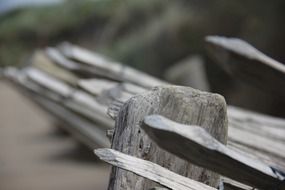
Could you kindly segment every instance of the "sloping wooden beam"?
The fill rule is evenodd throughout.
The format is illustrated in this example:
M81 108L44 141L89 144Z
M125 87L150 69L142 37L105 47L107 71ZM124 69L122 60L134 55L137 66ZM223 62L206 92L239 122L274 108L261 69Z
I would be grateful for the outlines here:
M37 69L28 67L22 72L26 75L28 79L52 92L61 96L65 100L60 102L63 105L76 112L81 113L92 120L98 123L102 124L102 127L113 128L114 122L106 115L107 111L107 106L101 104L97 102L95 98L89 94L76 89L68 85L63 82L56 79L41 71Z
M76 86L79 79L75 74L53 62L42 50L37 50L33 55L31 62L32 66L39 69L60 80L64 81L64 82L73 86Z
M151 76L145 73L139 71L117 62L112 61L98 54L68 43L65 43L58 47L61 53L68 58L85 64L91 66L97 70L98 74L111 77L119 81L123 81L132 83L140 86L147 87L152 87L162 85L166 85L167 83Z
M214 188L206 185L202 183L198 182L177 174L165 168L164 168L157 164L141 159L121 153L112 149L96 149L94 152L100 159L122 169L129 171L146 178L151 180L171 189L176 190L217 190Z
M229 38L217 36L206 36L207 47L210 53L215 60L219 63L222 68L235 78L244 81L260 88L266 91L270 91L277 95L285 96L285 88L283 88L285 81L285 65L269 57L258 50L246 42L240 39L234 38Z
M105 133L104 129L93 122L83 117L79 114L72 111L68 109L60 103L62 99L59 94L56 94L45 90L37 84L30 81L24 76L24 72L18 70L14 68L10 68L12 69L6 70L6 77L9 77L21 90L35 102L39 105L45 110L47 111L56 118L63 122L64 124L59 126L70 133L78 140L93 149L97 147L110 147L110 143L107 137L105 137Z
M159 146L172 153L180 157L193 163L211 170L238 181L261 189L276 189L285 190L285 184L281 181L285 179L277 174L268 166L256 160L251 159L228 148L215 139L201 127L195 126L189 126L177 123L159 115L146 116L142 127L146 132Z

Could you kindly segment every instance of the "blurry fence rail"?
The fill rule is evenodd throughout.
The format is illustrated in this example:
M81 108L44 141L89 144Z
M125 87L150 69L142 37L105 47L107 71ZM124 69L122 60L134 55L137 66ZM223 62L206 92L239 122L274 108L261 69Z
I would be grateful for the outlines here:
M140 160L139 158L153 161L182 175L190 177L207 183L212 186L217 186L217 175L188 163L196 164L254 187L262 189L284 189L284 185L281 171L285 171L285 120L253 112L232 106L224 107L217 95L194 90L190 88L173 86L146 74L113 61L74 45L65 43L57 47L36 51L29 64L23 68L8 68L1 70L2 75L12 80L37 103L65 123L64 128L81 141L92 148L97 147L110 147L111 143L106 134L106 130L113 141L112 147L124 153L138 157L134 158L112 150L104 149L97 151L98 156L104 160L116 166L123 168L173 189L180 189L178 183L187 189L213 189L195 181L187 179L181 176L176 178L176 183L164 178L168 176L177 175L152 163ZM284 77L283 68L279 63L267 57L243 42L216 37L211 37L206 40L212 53L220 59L220 51L229 53L228 58L238 59L232 66L223 61L222 67L226 67L231 74L258 86L260 82L251 77L251 69L256 68L263 84L271 86L270 90L282 93L283 89L276 89L270 80L266 78L263 72L270 72L277 84L282 83ZM207 136L211 146L200 145L206 153L211 153L204 162L185 156L186 152L173 133L168 136L171 140L163 141L171 145L161 144L161 139L153 139L162 149L155 145L140 128L145 116L156 113L180 123L203 126L202 120L205 119L207 131L221 142L225 143L225 136L228 135L228 141L226 146L218 144L213 148L216 141ZM134 175L114 169L109 189L120 189L113 184L126 185L124 181L129 181L130 187L135 184L140 184L142 188L149 189L155 185L150 182L145 183L141 177L136 181ZM224 178L225 184L225 189L248 189L248 187ZM198 106L212 101L211 97L220 102L211 108L207 106L203 108ZM232 165L241 170L237 175L225 164ZM189 134L184 142L196 142L195 146L199 144ZM222 158L219 163L219 168L212 167L217 158ZM199 132L193 136L199 138L205 137L205 132ZM249 72L240 69L244 63L248 66ZM165 175L157 176L156 171L165 171ZM150 125L145 131L154 130L154 126ZM134 163L141 163L141 168L135 168ZM226 117L228 117L228 134L226 130ZM171 152L178 156L168 154L164 149ZM154 133L149 131L150 137L154 138ZM158 128L157 132L162 133L163 128ZM248 175L241 176L240 172L244 172ZM254 162L261 163L258 167ZM175 128L177 124L170 123ZM201 99L200 95L207 97ZM210 119L217 118L214 122ZM127 136L121 135L127 132ZM186 102L185 107L181 106ZM177 144L173 144L176 140Z

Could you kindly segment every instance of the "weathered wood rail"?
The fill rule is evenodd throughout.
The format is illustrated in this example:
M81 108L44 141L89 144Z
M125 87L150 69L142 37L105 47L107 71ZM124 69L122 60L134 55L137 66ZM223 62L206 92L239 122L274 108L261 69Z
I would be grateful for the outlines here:
M95 154L99 156L99 158L113 165L129 171L141 176L149 179L169 188L179 190L214 190L215 188L208 186L204 184L183 176L179 175L164 168L159 165L152 162L141 159L136 158L112 149L95 149Z
M285 89L280 87L284 85L285 79L285 65L275 60L264 54L246 42L240 39L234 38L228 38L216 36L208 36L206 39L208 49L211 55L215 58L222 68L237 79L242 80L253 85L258 87L266 91L270 91L277 95L285 96Z
M210 135L202 128L198 126L188 126L177 123L160 116L153 115L145 117L142 127L147 133L157 144L170 152L195 164L219 173L223 175L257 188L266 189L273 189L277 187L281 189L285 189L285 184L282 182L283 178L281 178L268 166L257 160L253 160L246 156L228 148ZM172 141L176 143L171 143Z
M285 119L273 117L231 106L226 106L223 99L219 95L198 91L191 88L171 86L167 83L116 62L108 60L100 55L92 53L74 45L66 43L57 47L36 51L29 65L21 69L9 68L1 70L2 76L11 79L29 96L36 102L66 124L62 126L78 139L92 148L97 147L110 147L111 143L106 134L106 130L113 143L112 148L120 151L105 149L97 150L96 154L104 160L122 169L113 168L109 189L150 189L157 186L153 181L172 189L212 189L217 187L220 181L218 173L222 175L224 189L251 189L250 186L261 189L284 189L283 174L279 171L285 171ZM222 66L234 76L255 85L266 84L272 92L282 94L284 90L275 88L270 78L262 74L270 72L269 76L274 76L274 83L281 84L284 77L283 66L242 41L217 37L211 37L207 39L209 49L220 62ZM154 123L142 122L147 115L158 114L174 121L161 120L159 127ZM229 180L230 177L244 184ZM234 63L227 66L229 60ZM230 59L224 61L223 56ZM256 80L257 76L263 80ZM160 87L152 89L155 85ZM199 182L209 184L204 185ZM141 176L134 175L132 172Z
M227 128L226 105L224 99L220 95L203 92L188 87L168 86L163 87L158 87L147 92L133 97L123 105L116 120L115 130L112 142L112 148L121 152L140 158L148 160L163 166L179 174L210 185L216 187L219 182L219 178L217 174L211 172L193 165L178 158L161 149L151 141L140 127L140 123L142 123L145 116L152 114L160 114L172 119L180 123L198 125L206 129L208 132L222 143L226 144L227 134ZM116 168L112 169L109 189L133 189L136 187L143 189L148 189L154 186L152 183L129 173Z

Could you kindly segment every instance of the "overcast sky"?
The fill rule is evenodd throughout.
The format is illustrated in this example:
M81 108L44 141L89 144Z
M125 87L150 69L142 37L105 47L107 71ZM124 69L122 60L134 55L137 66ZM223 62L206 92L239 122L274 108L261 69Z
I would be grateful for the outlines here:
M35 6L39 6L52 4L59 3L63 2L65 0L0 0L0 14L2 14L12 10L16 9L20 7Z

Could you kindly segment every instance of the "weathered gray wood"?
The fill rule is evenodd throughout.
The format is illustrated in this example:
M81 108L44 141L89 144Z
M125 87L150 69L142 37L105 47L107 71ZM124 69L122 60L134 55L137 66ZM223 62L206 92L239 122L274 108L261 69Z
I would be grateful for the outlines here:
M222 177L221 179L221 183L223 187L224 188L218 188L221 190L221 189L228 190L253 190L254 188L249 186L233 180L225 177Z
M114 120L116 120L116 119L118 115L120 110L124 104L126 102L118 101L120 100L116 100L112 102L109 106L107 111L107 115L110 117Z
M223 69L236 78L244 81L254 85L266 91L271 91L277 95L285 96L285 88L282 88L285 82L285 65L267 56L261 52L256 49L252 46L244 41L236 38L228 38L216 36L208 36L206 40L210 54L214 57Z
M44 91L40 86L27 80L23 72L16 69L12 69L6 70L6 76L10 78L23 90L24 94L26 94L30 97L32 97L32 100L38 104L58 119L66 124L60 126L73 135L75 138L88 146L93 149L96 147L110 147L110 142L105 136L105 132L102 128L86 119L82 117L77 113L72 112L60 104L58 103L63 100L59 95L52 93L48 91Z
M177 123L159 115L146 116L142 127L147 133L159 146L180 157L193 163L219 173L233 179L260 189L275 189L278 187L280 190L285 189L285 184L281 181L285 179L277 175L270 167L263 163L240 154L230 149L215 139L201 127L197 126L189 126Z
M134 173L141 176L149 179L169 188L175 190L215 190L215 188L208 186L204 184L185 177L179 175L164 168L157 164L148 161L133 157L111 149L95 149L95 153L100 159L109 163L115 166ZM132 189L141 189L140 186L137 186Z
M262 151L264 150L257 150L257 149L253 147L249 147L248 145L237 143L232 141L228 141L228 147L233 150L242 154L246 155L251 158L254 159L260 160L270 166L278 169L284 171L284 165L285 167L284 160L285 159L275 156L274 156L265 152Z
M108 141L112 142L114 131L114 129L110 129L106 130L106 137L110 140Z
M74 73L79 76L86 78L88 78L98 76L110 78L112 78L112 76L105 76L104 73L101 73L96 70L96 68L83 64L80 63L69 59L60 53L56 48L50 48L52 47L48 48L45 51L49 58L51 60L59 66L64 68Z
M127 92L136 95L134 94L139 94L144 92L148 89L137 85L136 85L129 83L124 82L124 83L121 84L122 88L123 89Z
M232 106L228 106L228 112L229 122L232 123L233 127L239 128L245 130L253 132L261 136L265 136L271 139L282 142L285 142L285 119L281 118L273 117L268 115L262 114L244 109Z
M101 124L100 126L108 128L113 128L114 123L111 119L107 117L106 112L107 114L107 107L97 102L95 98L86 93L79 91L56 79L34 68L25 68L25 72L28 78L34 82L55 93L65 98L63 102L62 100L60 103L76 112L82 113L84 115L94 121Z
M285 140L285 120L281 118L278 118L262 114L231 106L228 106L229 132L229 147L235 150L240 151L244 153L253 158L261 160L267 164L274 167L285 171L285 148L284 144Z
M139 127L145 116L151 114L160 114L182 123L187 124L195 124L203 127L216 138L223 143L226 143L227 133L227 128L226 105L223 97L216 94L208 93L193 89L189 87L169 86L165 87L159 87L130 99L120 110L119 115L116 119L116 125L112 144L112 148L133 156L145 159L151 161L167 168L179 174L205 183L217 187L219 176L211 172L193 165L161 149L151 141L147 135ZM117 168L112 169L109 189L135 189L136 186L142 189L149 189L154 185L149 181Z
M111 77L117 80L122 81L130 82L144 87L151 87L161 85L165 85L166 83L162 81L144 73L121 64L107 59L104 57L94 52L91 52L87 50L68 43L63 43L59 48L63 55L64 55L69 58L89 65L97 69L98 74L101 74L105 76Z
M256 133L252 131L252 132L247 131L244 129L236 125L235 127L230 127L228 136L230 141L233 142L245 145L249 147L251 147L257 150L261 150L273 156L275 156L281 158L285 161L285 151L284 142L281 142L276 139L273 139L266 135L267 134L259 135L257 131ZM274 133L274 130L270 130L273 131Z
M29 67L28 67L21 71L28 77L28 78L50 90L53 91L63 97L68 97L73 92L73 88L67 85L60 81L53 78L41 71L35 68Z
M131 98L134 95L146 91L146 89L129 83L120 83L113 81L104 79L100 79L96 78L97 79L80 80L79 82L79 86L83 89L95 96L96 96L97 101L101 103L106 105L110 105L113 101L120 101L124 102Z
M64 122L66 124L61 126L62 127L67 131L71 133L75 138L87 145L91 148L94 149L94 147L110 147L110 143L107 137L105 137L105 131L99 127L95 124L81 117L77 114L72 112L57 104L49 100L44 98L41 96L37 96L33 95L34 101L35 101L54 116Z
M96 102L93 97L91 97L87 94L73 89L65 84L58 81L35 69L30 69L28 68L23 71L11 70L7 71L7 75L9 75L22 85L29 89L31 89L42 96L52 100L56 102L62 106L71 110L82 116L88 117L89 119L93 121L101 128L106 129L113 128L114 123L111 119L106 116L107 108L97 103ZM27 76L28 77L33 80L28 80Z
M130 93L124 90L122 85L120 84L112 88L108 89L102 92L97 98L98 101L104 104L108 105L114 101L118 101L125 102L133 96L135 95Z
M116 87L119 83L117 82L104 79L87 79L83 80L80 80L78 83L80 87L87 91L95 96L97 96L101 94L105 91L112 88Z
M229 137L228 142L229 148L233 149L247 155L252 158L261 160L267 164L274 167L285 171L285 164L284 160L285 152L285 146L283 146L285 138L285 119L273 117L232 106L228 106L229 128ZM109 106L108 110L108 114L111 118L115 119L118 115L119 111L125 102L119 101L115 101Z
M258 125L266 126L268 126L268 128L275 128L284 129L285 127L285 119L271 116L248 110L234 106L228 106L228 114L231 119L232 119L238 120L246 124L246 122L250 124L251 122L253 125L257 125L256 127L258 127Z
M59 65L64 68L70 70L79 70L80 68L79 64L77 64L77 63L70 60L69 60L62 55L57 49L50 47L45 49L47 50L45 51L47 55L51 60Z
M61 54L57 49L52 49L58 54L48 54L50 60L57 64L50 67L50 64L42 64L43 59L36 59L34 66L42 70L50 76L55 77L57 82L63 83L65 85L58 85L58 83L46 82L37 76L33 79L28 77L29 81L24 81L26 88L32 88L37 92L41 91L40 96L46 97L50 100L57 102L58 105L66 109L71 110L78 116L88 117L92 123L109 123L109 128L113 128L113 122L107 118L105 113L107 104L101 105L102 102L95 98L99 104L92 103L94 98L90 94L82 92L81 89L71 88L67 83L74 85L71 79L61 72L63 68L73 72L77 77L84 75L77 75L80 70L85 76L102 76L107 73L103 71L103 75L93 75L97 72L102 73L100 69L96 71L96 67L91 64L82 63L69 59ZM283 146L285 137L284 132L284 120L261 115L243 110L233 110L230 106L228 111L229 117L229 148L233 149L242 153L246 153L250 157L260 159L271 166L285 170L284 153L285 146ZM122 104L134 95L145 91L146 89L130 83L123 82L111 89L106 90L97 97L101 98L111 97L107 100L110 102L114 99L116 100L108 111L108 114L115 118L120 109ZM23 80L22 75L14 76L16 80ZM112 82L112 77L105 76L108 81ZM114 78L117 80L128 81L124 79L118 79L117 74ZM27 71L24 69L18 73L24 73ZM104 60L107 62L113 63L112 61ZM105 132L101 133L105 138ZM234 55L234 51L229 54ZM3 74L6 75L6 69ZM123 95L119 95L122 91ZM85 75L87 72L90 75Z

